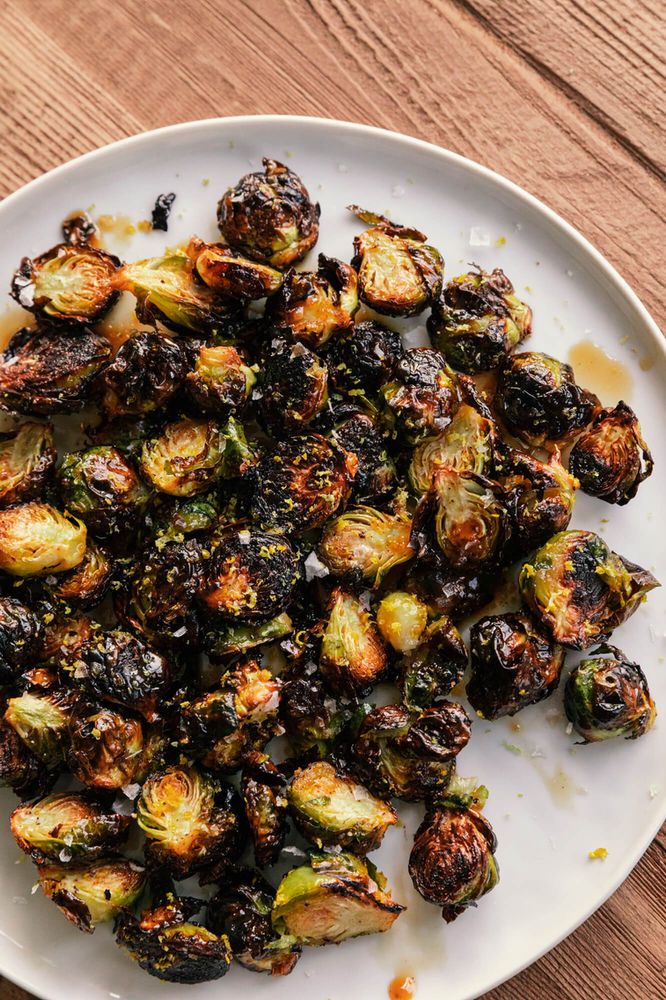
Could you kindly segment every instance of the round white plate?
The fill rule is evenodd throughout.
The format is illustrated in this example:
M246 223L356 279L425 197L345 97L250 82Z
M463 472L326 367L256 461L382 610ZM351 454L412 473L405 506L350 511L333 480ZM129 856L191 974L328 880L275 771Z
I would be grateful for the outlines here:
M305 953L290 977L277 980L233 968L224 981L196 987L166 986L142 973L116 946L106 926L90 937L77 932L39 892L31 896L35 870L13 844L5 822L14 798L2 796L0 924L0 972L47 1000L102 1000L234 996L280 1000L380 1000L398 972L416 976L418 1000L467 1000L488 990L540 956L591 914L627 875L655 835L666 812L666 724L659 718L653 731L640 741L577 747L561 711L561 689L544 703L520 713L514 721L475 722L472 741L459 758L459 773L478 776L491 790L486 812L498 835L501 881L498 888L450 926L411 889L406 863L419 808L401 807L405 827L392 829L373 859L386 873L395 897L409 908L389 933ZM573 345L590 339L624 366L634 386L624 397L636 408L655 457L655 472L628 507L617 508L580 496L572 524L599 531L614 549L666 578L663 544L663 498L666 492L663 416L666 357L658 329L623 280L578 233L531 196L485 168L424 142L364 126L305 118L245 117L178 125L129 139L87 155L36 180L0 205L0 273L6 283L21 256L41 252L59 240L59 222L74 208L90 208L93 215L123 213L135 221L148 217L156 195L173 190L177 195L168 234L140 234L114 247L126 259L153 255L193 234L216 238L215 207L221 192L267 155L288 162L301 176L322 210L319 249L348 260L359 225L344 209L352 201L423 230L444 253L448 278L473 261L485 267L502 266L535 312L535 331L529 345L565 359ZM613 639L646 670L656 702L666 710L664 591L656 591ZM608 859L589 861L588 851L605 846Z

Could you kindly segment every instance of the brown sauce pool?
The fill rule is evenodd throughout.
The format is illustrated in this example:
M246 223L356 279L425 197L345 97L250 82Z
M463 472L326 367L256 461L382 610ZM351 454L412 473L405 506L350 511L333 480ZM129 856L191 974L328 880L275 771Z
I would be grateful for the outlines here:
M388 990L389 1000L410 1000L415 995L416 985L414 976L401 974L395 977L389 985Z
M626 366L620 361L612 357L589 339L575 344L569 351L568 362L573 368L578 383L596 394L604 405L613 405L621 399L630 401L633 390L633 378Z

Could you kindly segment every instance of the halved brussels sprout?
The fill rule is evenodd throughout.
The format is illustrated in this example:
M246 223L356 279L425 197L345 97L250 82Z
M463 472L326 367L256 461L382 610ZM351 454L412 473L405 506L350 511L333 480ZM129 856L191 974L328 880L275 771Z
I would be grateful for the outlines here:
M325 528L318 549L319 557L333 574L338 576L365 579L377 588L390 570L412 558L415 554L410 542L412 521L405 512L391 514L368 507L360 507L350 510L336 518Z
M408 474L411 485L418 494L426 493L432 486L434 476L441 467L459 472L471 472L477 475L493 475L497 442L497 430L494 423L469 404L461 403L448 426L437 436L424 438L414 449Z
M383 384L392 380L396 367L404 352L400 334L374 321L369 320L357 324L342 335L336 337L327 354L331 380L336 387L347 390L360 390L364 393L376 391Z
M394 796L411 801L429 798L445 789L455 772L455 757L469 741L471 730L470 720L462 706L444 701L437 707L428 709L416 715L403 706L389 705L375 709L365 716L358 736L352 748L357 769L363 782L375 793L382 796Z
M577 385L572 367L546 354L537 352L525 352L509 357L500 371L494 399L495 407L509 431L530 444L539 445L549 441L565 441L588 424L599 409L599 401L593 394Z
M293 623L288 613L283 613L268 621L256 624L233 623L222 621L219 625L215 623L205 631L202 638L204 649L212 659L218 659L244 652L285 637L293 631Z
M207 924L216 934L227 934L235 958L243 967L256 972L265 972L273 976L289 974L298 960L301 950L290 935L278 935L273 928L271 915L275 894L274 890L257 871L242 869L225 878L223 888L209 902L207 912Z
M467 907L476 905L476 901L496 886L499 880L499 870L494 857L497 841L490 824L478 811L444 803L430 808L416 833L409 861L409 871L415 888L424 899L441 907L444 920L448 923L456 919Z
M358 271L360 296L363 302L381 314L395 316L411 316L419 313L438 298L442 287L443 259L438 250L426 243L427 237L418 230L396 224L384 217L355 206L349 206L350 211L371 227L355 238L353 265Z
M647 593L660 585L652 574L611 551L603 540L593 532L577 530L559 532L537 551L532 561L524 564L520 573L519 584L522 597L536 618L557 643L570 648L585 649L609 636L614 629L632 615Z
M70 413L80 410L87 400L91 383L111 354L111 343L104 337L90 329L66 327L62 329L24 329L14 335L0 357L0 409L31 415Z
M428 607L414 595L403 591L395 591L386 595L379 604L376 615L377 625L382 636L396 651L406 653L418 647L428 622Z
M484 617L475 623L470 634L472 675L467 685L467 693L470 703L481 718L494 719L507 715L513 715L522 708L547 698L558 685L564 660L564 651L539 630L528 614L519 612Z
M564 701L567 717L586 744L620 736L626 739L635 739L645 734L653 726L657 713L651 697L647 680L640 666L629 660L623 652L616 647L607 644L603 644L592 652L591 656L580 661L572 671L566 683Z
M188 373L185 384L189 395L203 410L223 418L239 411L245 406L251 394L256 378L253 370L245 362L238 350L232 346L203 345L199 350L193 370Z
M12 430L0 433L0 507L6 506L41 497L51 477L58 456L54 446L53 429L51 425L29 421L25 421Z
M219 496L213 489L207 493L188 498L178 499L159 497L152 512L153 530L156 545L159 549L172 542L183 542L187 536L208 533L217 523L223 510Z
M223 858L233 861L239 853L241 828L237 795L232 789L213 777L190 766L171 766L150 775L143 785L136 807L138 824L147 837L145 852L149 864L164 867L175 878L182 879Z
M405 589L419 597L430 608L431 612L451 617L456 621L460 621L484 606L491 600L496 590L498 572L496 564L487 563L469 572L462 572L438 563L431 563L420 560L412 563L403 582Z
M23 258L12 279L11 294L22 307L49 321L59 320L84 323L99 320L119 298L114 281L121 261L113 255L85 244L73 245L59 244L35 259Z
M281 288L266 304L266 317L277 326L289 329L293 336L313 348L320 348L338 332L350 329L353 325L353 318L358 308L358 278L352 266L319 253L317 272L289 270L286 274Z
M357 411L333 428L331 438L347 452L356 455L358 462L358 469L352 486L352 499L359 504L370 504L381 501L391 494L396 484L396 471L394 463L387 450L384 439L375 422L369 415Z
M356 459L318 434L293 435L275 446L273 450L259 460L250 471L250 481L253 491L250 501L250 512L253 518L270 530L293 532L319 527L335 513L348 496L357 465Z
M413 444L432 434L442 432L449 424L459 402L459 388L456 378L439 352L426 348L412 348L404 353L403 357L397 363L393 379L381 386L381 392L387 407L387 418L389 423L394 423L408 442Z
M11 831L19 847L30 856L35 863L41 864L48 860L68 863L73 860L95 858L116 847L126 838L131 817L118 814L85 792L66 791L49 795L32 803L24 803L13 811L10 818Z
M269 158L262 158L264 170L244 175L233 188L229 188L218 203L217 214L219 229L226 242L235 250L255 260L283 269L303 258L316 242L319 230L319 205L311 202L307 191L298 175L282 164Z
M0 721L0 786L8 786L23 800L45 794L52 786L59 772L55 768L47 769L44 763L27 747L14 728L4 721Z
M49 586L49 593L53 599L64 604L68 608L90 609L101 603L107 593L113 574L113 564L108 554L90 536L87 540L83 561L74 569L57 577L55 584Z
M267 755L256 752L247 755L241 780L240 790L253 844L255 861L260 868L272 866L278 859L283 846L288 829L286 818L287 812L287 799L284 793L285 780Z
M142 893L145 881L143 866L125 858L115 857L71 864L45 864L39 867L39 880L43 893L59 907L69 921L82 931L93 932L98 924L112 920L123 910L132 906Z
M280 700L280 718L295 754L316 753L319 757L324 757L349 726L353 714L351 709L340 699L331 696L319 677L307 675L286 680L282 688Z
M205 491L219 478L226 475L233 475L240 471L238 459L237 444L247 449L242 428L234 422L231 429L237 437L236 441L227 435L228 426L224 427L211 420L184 418L166 426L160 436L144 443L141 455L141 470L157 490L175 496L188 496Z
M55 612L47 613L43 626L38 658L41 663L48 667L58 667L64 669L74 661L81 645L91 637L94 631L93 624L89 618L82 614L65 614L61 608Z
M194 598L202 584L204 565L201 545L195 538L181 542L173 542L150 549L137 563L135 575L125 599L120 602L118 609L121 619L144 634L150 641L170 649L186 647L197 642L199 634L199 625Z
M300 833L320 848L324 846L337 847L363 855L378 848L388 827L397 824L397 815L388 803L376 797L352 778L341 776L332 765L324 761L318 761L297 772L287 792L290 811Z
M653 466L652 456L642 436L641 428L635 413L627 404L621 401L612 409L605 409L598 413L591 427L576 441L569 458L569 470L579 481L584 492L610 503L624 505L635 496L641 483L651 475Z
M478 268L456 277L445 286L442 299L435 303L428 324L428 330L435 346L444 353L449 364L455 369L471 373L496 369L517 345L531 333L532 310L515 295L513 285L501 269L497 268L490 273Z
M571 519L576 498L577 481L561 464L559 451L556 446L547 463L543 462L526 453L511 450L504 469L505 473L500 479L501 485L511 493L510 504L512 515L512 533L511 544L512 554L517 557L542 544L559 531L566 529Z
M207 244L193 237L188 247L188 253L193 261L196 272L206 285L223 295L246 300L257 300L271 295L278 291L283 281L283 276L280 271L261 262L245 258L222 244Z
M403 702L408 709L417 712L442 703L464 676L468 660L467 649L456 627L448 617L443 616L433 622L423 631L420 644L405 653L398 665L398 682L402 692Z
M348 852L332 853L312 852L309 863L293 869L284 877L278 887L272 912L272 922L276 931L287 934L300 943L314 946L340 942L348 938L388 930L404 909L382 887L386 884L383 875L372 865Z
M0 596L0 684L9 683L16 679L28 664L38 658L42 630L40 621L34 611L15 598Z
M73 452L66 455L58 474L61 497L67 509L82 519L93 533L102 538L121 540L137 526L149 502L150 492L139 476L133 464L117 449L111 446L97 446L80 452Z
M12 727L30 750L45 763L54 766L62 760L68 748L69 740L69 723L78 699L78 693L64 688L59 688L51 692L44 693L27 691L8 700L4 718L5 722Z
M111 362L104 370L100 380L103 391L102 407L107 417L112 418L127 415L142 415L162 409L178 390L188 370L188 363L185 350L179 343L164 335L148 331L140 331L123 342Z
M146 738L142 724L137 718L125 716L110 707L82 703L74 712L69 721L67 736L67 763L71 773L83 784L91 788L116 790L134 782L144 773L152 747Z
M320 658L321 671L327 683L335 692L352 697L357 697L369 691L381 678L387 668L388 660L386 649L372 617L353 593L336 588L331 595L327 611L328 618L323 631Z
M283 430L296 431L312 421L325 406L328 398L328 369L313 351L300 342L292 342L281 336L275 336L271 341L266 362L263 367L261 383L261 410L267 425L277 431Z

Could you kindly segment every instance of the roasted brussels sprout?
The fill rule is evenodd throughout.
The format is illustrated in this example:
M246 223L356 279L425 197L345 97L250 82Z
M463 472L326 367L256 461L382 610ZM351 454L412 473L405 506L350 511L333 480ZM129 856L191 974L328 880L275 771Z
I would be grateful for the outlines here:
M241 426L230 422L225 428L213 421L186 418L167 425L160 436L144 443L141 455L141 471L157 490L175 496L188 496L205 491L221 476L238 474L243 463L243 451L248 452ZM235 439L230 435L227 431L233 431Z
M598 413L591 427L576 441L569 458L569 470L579 481L584 492L608 502L623 505L629 502L636 494L641 483L652 474L653 463L651 454L643 438L639 422L633 410L621 400L613 409L605 409Z
M462 808L445 803L430 808L416 833L409 861L409 871L415 888L424 899L442 907L442 916L447 923L456 919L467 907L475 905L477 900L495 887L499 880L499 870L494 857L497 841L489 822L475 809Z
M287 328L294 337L313 348L321 348L336 332L350 329L359 304L356 272L351 266L336 259L319 254L317 272L289 270L279 291L267 302L266 317L278 327Z
M232 953L226 934L217 935L205 927L189 921L203 907L203 901L189 897L177 897L171 892L164 899L154 900L150 909L143 911L139 919L127 911L122 912L117 923L116 938L119 945L126 950L142 969L158 979L179 984L196 984L220 979L227 971L231 963Z
M88 861L80 861L74 864L45 864L39 867L39 880L44 895L55 903L69 920L82 931L92 932L99 923L113 920L123 909L131 907L142 893L145 880L143 867L135 862L121 857Z
M104 370L100 379L103 392L102 407L107 417L112 418L128 415L144 415L161 409L172 399L182 383L188 370L186 353L180 344L166 336L148 331L141 331L122 342L113 360Z
M365 506L349 510L332 521L323 532L318 550L319 557L333 574L338 576L363 579L378 587L390 570L412 558L414 554L410 541L412 526L411 519L403 512L390 514Z
M156 547L161 548L171 542L182 542L187 536L207 533L215 527L221 515L222 507L219 496L213 489L207 493L193 496L189 498L173 499L162 497L152 513L153 529Z
M297 772L287 792L289 807L299 832L320 848L324 846L338 847L363 855L378 848L388 828L397 822L396 813L388 803L376 797L352 778L340 776L332 765L324 761L318 761Z
M315 753L322 757L326 755L336 741L346 730L352 718L352 711L342 700L332 697L319 677L307 675L288 679L281 690L280 705L280 718L295 754Z
M242 869L226 878L222 889L209 902L207 912L207 924L216 934L227 934L235 959L244 967L256 972L266 972L273 976L290 974L296 963L301 950L290 935L278 935L273 928L271 916L275 892L257 871Z
M113 541L126 539L139 522L150 499L150 492L139 476L133 464L117 449L111 446L97 446L80 452L73 452L66 455L58 475L61 498L67 509L81 519L96 536Z
M647 680L640 666L628 660L625 654L615 646L603 644L575 666L566 683L564 702L567 717L575 729L583 738L584 743L596 742L619 736L629 739L635 739L645 734L653 725L657 712L650 694Z
M41 497L51 477L58 456L54 447L53 430L51 425L29 421L25 421L12 430L0 433L0 507L7 506Z
M311 422L326 404L328 397L328 369L313 351L300 342L291 342L282 336L275 336L271 342L267 359L263 367L261 386L261 410L267 425L274 430L296 431Z
M312 852L309 863L293 869L284 877L278 887L272 912L274 930L288 935L302 944L321 945L340 942L348 938L388 930L405 907L393 901L389 893L384 891L385 879L374 866L348 852L332 853Z
M382 677L387 667L388 659L385 647L371 615L363 606L360 600L352 593L336 588L331 595L327 611L327 621L323 631L320 658L321 671L329 687L338 694L356 697L368 692Z
M319 527L335 513L348 496L357 465L356 457L348 454L318 434L293 435L277 445L254 465L249 473L251 489L250 512L253 518L270 530L293 532Z
M19 847L30 856L35 863L42 864L48 860L66 863L83 859L93 859L118 846L126 837L131 817L118 814L85 792L66 791L49 795L35 802L22 804L13 811L10 818L11 831Z
M353 748L356 768L361 778L374 793L383 796L394 796L411 801L429 798L445 789L455 771L455 757L470 739L471 723L464 709L460 705L444 701L439 706L428 709L416 716L404 706L390 705L375 709L365 716Z
M376 391L383 384L391 380L404 351L400 334L374 321L369 320L357 324L342 335L336 337L327 354L331 380L336 387L347 390L361 390L364 394Z
M198 643L199 627L194 598L202 583L204 562L202 556L202 547L196 539L189 539L183 542L172 542L149 550L137 564L135 575L126 598L121 600L119 610L122 619L144 634L148 640L168 649L181 648Z
M253 752L246 757L240 788L254 849L255 863L262 868L269 867L277 861L283 846L288 828L286 820L287 808L287 799L284 793L285 780L267 755Z
M522 708L547 698L558 685L564 659L564 651L539 630L528 614L519 612L484 617L475 623L470 634L472 675L467 685L467 693L470 703L480 717L494 719L507 715L513 715Z
M176 879L182 879L223 858L233 861L240 851L241 829L237 796L233 789L206 773L189 766L171 766L150 775L143 785L136 807L138 824L148 838L144 849L148 865L163 867Z
M511 451L505 466L505 474L500 479L501 484L510 494L509 504L512 516L512 529L511 548L513 557L518 557L542 544L556 533L566 529L571 519L576 498L577 480L561 465L559 452L556 447L547 462L543 462L526 453Z
M82 644L88 640L94 633L94 626L90 619L82 614L64 614L61 608L53 612L48 612L43 621L42 636L40 644L38 658L41 663L48 667L56 667L65 669L75 659ZM62 579L67 579L67 575L63 575Z
M403 583L405 589L419 597L435 613L448 616L458 622L483 607L491 600L497 585L497 566L487 563L469 572L461 572L440 564L419 560L411 564Z
M470 472L480 475L493 475L497 442L497 431L493 422L467 403L462 402L446 429L436 436L423 439L414 449L408 475L413 489L420 494L426 493L432 486L434 476L441 467L459 472Z
M206 285L223 295L244 300L257 300L271 295L278 291L284 279L281 272L261 262L245 258L221 244L206 244L193 237L188 247L188 253L193 261L196 272Z
M24 329L14 335L0 357L0 409L31 415L70 413L80 410L87 399L91 382L102 368L111 353L111 344L106 338L90 329L66 327L62 329Z
M189 395L203 410L223 418L239 411L244 407L249 398L256 380L255 372L245 362L236 348L232 346L203 345L198 352L194 369L188 373L185 384Z
M455 369L470 373L492 370L498 367L510 353L531 332L532 310L515 295L513 285L501 269L497 268L489 273L478 267L467 273L456 277L445 286L442 298L433 304L433 310L428 322L428 329L434 345L444 353L449 364Z
M557 643L570 648L585 649L606 638L635 611L648 592L660 585L652 574L611 551L602 539L592 531L570 530L558 533L537 551L532 561L524 564L520 573L519 584L522 597L536 618Z
M549 441L565 441L588 424L600 407L596 396L576 384L572 367L545 354L536 352L525 352L509 357L500 371L494 401L497 411L509 431L530 444L539 445Z
M456 379L439 352L426 348L413 348L405 352L396 365L394 378L382 386L381 393L386 404L389 423L393 422L409 443L417 443L427 436L443 431L449 424L459 401L459 391Z
M23 258L12 279L11 292L18 304L46 320L84 323L98 321L111 307L119 297L114 282L120 263L118 258L106 252L84 244L73 245L59 244L35 259Z
M144 773L154 748L146 737L142 724L138 719L126 716L109 707L90 704L83 702L74 712L69 722L67 737L67 764L73 775L86 786L99 789L118 789L137 780Z
M40 620L33 611L16 598L0 596L0 684L10 683L17 678L25 667L38 658L42 630Z
M46 765L27 747L14 728L4 721L0 721L0 786L9 786L22 800L45 794L52 786L56 779L58 773L56 769L47 769Z
M414 595L403 591L395 591L386 595L379 604L376 615L377 625L382 636L396 651L406 653L418 647L428 624L428 607Z
M398 664L397 672L404 703L407 708L417 712L443 702L457 684L461 682L467 666L468 658L467 649L456 627L448 617L443 616L430 624L423 632L420 644L406 652Z
M102 602L109 588L113 574L113 564L108 554L89 536L83 560L75 569L59 575L53 585L49 585L49 592L54 601L63 603L66 608L90 609Z
M380 215L361 209L357 206L349 206L350 210L371 227L354 239L354 257L352 263L358 272L359 292L362 301L379 313L392 316L410 316L418 314L437 299L442 289L443 259L438 250L426 243L427 237L420 231L399 225Z
M69 722L78 697L77 693L64 688L58 688L51 692L42 693L29 691L8 700L4 718L5 722L13 728L29 749L43 762L52 766L62 761L69 744Z
M284 612L269 621L249 624L224 621L210 625L204 632L202 638L203 648L211 658L218 659L250 650L267 643L282 639L293 631L293 623L288 613Z
M352 486L352 499L359 504L370 504L384 500L391 494L396 484L396 468L388 453L383 436L379 431L374 420L366 414L357 412L335 426L331 433L332 439L347 452L356 455L358 462L358 469Z
M303 258L316 242L319 230L319 206L311 202L307 191L298 175L277 161L265 157L262 161L264 169L244 176L222 196L217 209L218 224L224 240L235 250L255 260L283 269Z

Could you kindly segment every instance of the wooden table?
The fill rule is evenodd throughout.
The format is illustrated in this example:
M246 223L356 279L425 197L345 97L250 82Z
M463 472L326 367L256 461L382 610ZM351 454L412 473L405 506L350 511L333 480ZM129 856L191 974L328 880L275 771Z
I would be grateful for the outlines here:
M247 0L161 0L159 5L133 0L5 0L0 9L0 119L2 123L1 196L60 162L124 136L178 121L244 113L290 113L350 119L402 131L448 147L492 167L540 197L587 235L628 280L658 320L665 318L664 173L666 158L662 119L666 58L663 24L659 35L660 0ZM543 959L486 998L490 1000L653 1000L665 996L666 827L621 889L585 925ZM25 992L2 980L0 1000L29 1000Z

